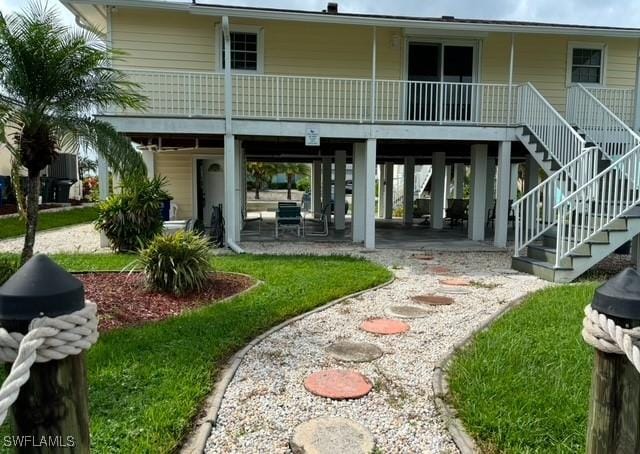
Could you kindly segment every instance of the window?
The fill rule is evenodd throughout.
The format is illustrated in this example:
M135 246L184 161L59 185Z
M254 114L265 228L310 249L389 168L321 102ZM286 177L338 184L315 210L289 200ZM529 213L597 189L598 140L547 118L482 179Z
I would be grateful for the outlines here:
M573 83L592 84L599 85L603 83L604 67L604 62L605 58L603 46L586 46L576 45L570 47L570 53L569 82Z
M259 35L255 32L233 31L230 33L231 47L231 69L243 71L258 71L259 65ZM222 37L222 69L225 69L225 50L224 41Z

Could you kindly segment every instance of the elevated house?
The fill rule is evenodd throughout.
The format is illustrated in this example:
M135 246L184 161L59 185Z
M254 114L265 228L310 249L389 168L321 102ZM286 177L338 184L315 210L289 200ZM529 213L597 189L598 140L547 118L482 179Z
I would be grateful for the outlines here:
M110 110L99 114L142 146L150 174L167 176L181 217L201 217L205 206L223 203L229 244L240 241L245 203L245 164L248 160L313 162L314 175L313 204L317 208L335 198L335 231L346 229L343 212L345 163L353 163L353 207L349 239L374 249L376 241L376 217L391 218L393 176L402 165L404 176L404 221L411 224L416 166L430 165L431 229L444 228L445 181L452 179L459 199L465 169L471 168L468 239L485 241L488 213L495 201L495 227L491 240L499 247L507 245L509 212L515 213L514 267L557 281L570 281L640 233L640 217L635 207L640 200L640 153L638 85L639 29L506 21L386 16L345 13L330 3L325 11L302 11L139 0L61 0L75 15L79 24L100 27L110 45L126 52L126 56L113 64L127 72L150 100L146 112ZM203 198L199 189L205 168L217 171L213 194ZM512 188L516 166L524 168L525 183L519 199ZM380 175L379 211L375 209L376 174ZM335 194L331 194L331 167L335 167Z

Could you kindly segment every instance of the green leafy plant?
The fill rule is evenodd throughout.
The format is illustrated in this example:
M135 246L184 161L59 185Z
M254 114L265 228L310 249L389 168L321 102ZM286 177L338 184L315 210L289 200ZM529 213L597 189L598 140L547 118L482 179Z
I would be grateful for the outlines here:
M112 195L98 206L99 214L95 223L96 227L106 235L110 242L113 249L119 251L133 251L145 246L158 234L162 232L163 224L161 209L163 201L171 198L165 190L166 180L162 178L155 178L150 180L140 179L123 186L121 194Z
M309 177L302 177L296 184L296 186L297 190L302 191L306 193L310 193L311 189L311 183Z
M19 268L19 264L18 260L14 257L4 256L0 256L0 285L4 284Z
M157 235L146 248L140 251L137 263L143 270L146 283L150 289L179 295L202 290L208 280L211 271L209 245L207 239L200 235L192 232L180 231L167 236Z

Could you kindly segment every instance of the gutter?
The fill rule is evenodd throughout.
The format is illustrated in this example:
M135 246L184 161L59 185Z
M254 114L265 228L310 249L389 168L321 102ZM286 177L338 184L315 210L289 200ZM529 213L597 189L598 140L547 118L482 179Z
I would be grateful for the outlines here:
M232 6L216 6L200 5L196 3L160 2L145 0L67 0L63 3L68 7L69 2L80 4L106 5L139 8L146 8L187 12L192 14L214 16L226 16L237 18L338 24L352 25L426 29L437 30L456 30L496 32L509 33L553 34L566 35L640 38L640 29L624 28L604 28L584 26L568 26L564 24L548 25L470 23L438 20L384 17L359 16L355 14L329 14L311 11L294 11L267 9L254 9L236 8Z

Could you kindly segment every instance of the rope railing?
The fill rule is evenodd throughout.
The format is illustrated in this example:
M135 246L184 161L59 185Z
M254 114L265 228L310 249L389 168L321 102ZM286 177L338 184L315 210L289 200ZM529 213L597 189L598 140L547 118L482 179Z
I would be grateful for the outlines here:
M87 302L84 308L72 313L52 318L48 317L34 318L29 325L29 329L26 335L19 333L9 333L5 328L0 328L0 362L13 363L9 374L0 388L0 425L6 418L10 407L17 399L21 388L28 380L30 376L30 370L34 363L41 363L53 360L60 360L72 355L76 355L91 348L97 341L98 335L97 306L93 303Z

